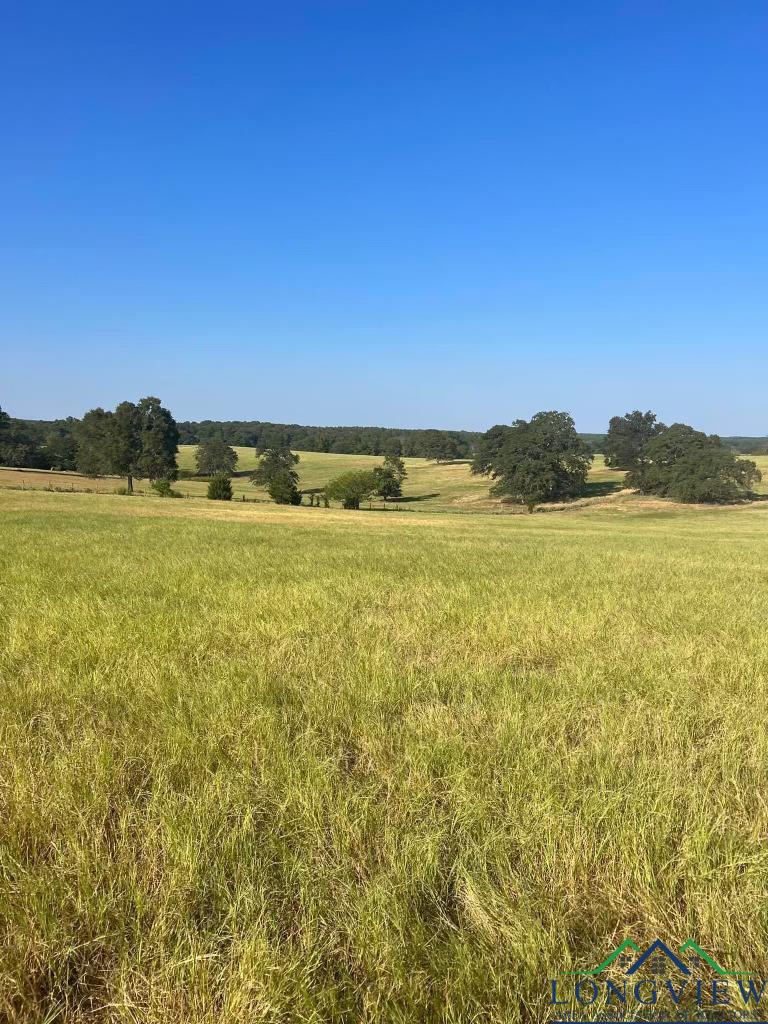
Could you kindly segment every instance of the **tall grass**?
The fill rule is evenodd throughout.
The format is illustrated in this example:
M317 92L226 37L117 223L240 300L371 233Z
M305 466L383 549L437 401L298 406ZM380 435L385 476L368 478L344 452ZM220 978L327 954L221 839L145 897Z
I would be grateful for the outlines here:
M721 958L767 972L768 772L767 680L768 516L762 508L680 512L592 511L542 517L413 517L255 506L230 509L135 498L3 492L0 542L0 1020L15 1024L107 1022L511 1022L549 1019L547 977L601 960L620 937L684 939L691 935Z

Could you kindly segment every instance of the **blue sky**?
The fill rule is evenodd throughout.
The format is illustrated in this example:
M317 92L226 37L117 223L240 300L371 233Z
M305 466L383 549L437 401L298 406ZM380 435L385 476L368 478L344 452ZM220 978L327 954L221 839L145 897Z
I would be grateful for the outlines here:
M44 3L17 0L4 7L0 37L0 207L0 405L19 416L53 417L157 393L179 418L219 418L480 429L548 408L568 409L584 431L605 429L609 416L638 407L718 433L768 434L768 6L763 2L660 0L485 2L481 0L283 0L267 3Z

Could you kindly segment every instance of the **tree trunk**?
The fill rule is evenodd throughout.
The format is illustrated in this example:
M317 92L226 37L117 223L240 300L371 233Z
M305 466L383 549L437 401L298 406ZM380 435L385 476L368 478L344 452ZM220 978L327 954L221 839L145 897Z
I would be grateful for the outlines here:
M127 494L133 494L133 479L132 475L128 474L127 477Z

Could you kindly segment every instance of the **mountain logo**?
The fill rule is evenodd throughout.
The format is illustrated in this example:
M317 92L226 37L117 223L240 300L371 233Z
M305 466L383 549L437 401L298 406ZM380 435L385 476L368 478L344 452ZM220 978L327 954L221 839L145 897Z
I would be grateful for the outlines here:
M633 939L628 938L619 945L599 964L595 968L567 973L573 976L597 976L613 965L624 968L622 973L632 976L645 966L657 965L662 958L667 964L667 968L688 978L697 967L700 971L705 964L718 975L724 977L747 976L749 972L738 970L726 970L694 940L689 938L674 952L668 945L658 938L643 951Z

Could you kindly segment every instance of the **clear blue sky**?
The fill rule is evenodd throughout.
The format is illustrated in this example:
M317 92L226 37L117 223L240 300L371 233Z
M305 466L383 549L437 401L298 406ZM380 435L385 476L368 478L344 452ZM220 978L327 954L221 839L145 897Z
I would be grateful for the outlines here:
M0 405L19 417L54 417L157 393L179 418L216 418L481 429L544 409L569 409L582 430L604 430L610 415L638 407L720 433L768 433L768 6L764 0L525 0L291 0L228 2L43 3L13 0L4 6L0 35L2 158L0 165Z

